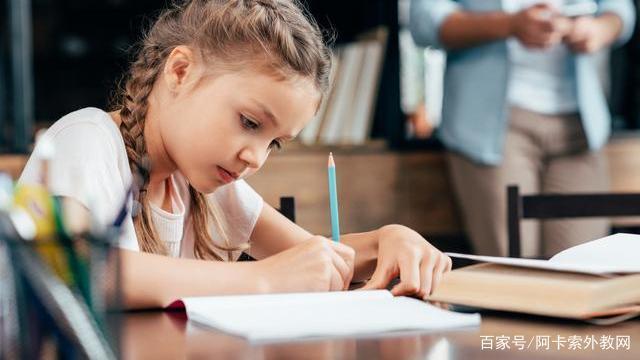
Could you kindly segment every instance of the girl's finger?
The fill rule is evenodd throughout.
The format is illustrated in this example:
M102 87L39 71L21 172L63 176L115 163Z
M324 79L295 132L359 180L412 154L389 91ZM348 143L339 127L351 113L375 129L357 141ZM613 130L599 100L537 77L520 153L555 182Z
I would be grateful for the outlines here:
M336 242L330 240L326 240L329 241L332 247L337 254L344 259L345 262L352 268L353 268L355 256L355 252L354 249L346 245Z
M421 282L420 290L420 294L421 298L425 299L430 293L432 286L434 267L438 266L439 256L438 258L438 253L436 250L432 250L427 258L423 260L420 266Z
M384 289L388 285L392 278L396 276L397 272L392 270L393 268L383 263L378 263L374 272L370 280L361 288L362 290L379 289Z
M338 254L337 251L330 251L333 265L337 272L340 277L342 286L341 287L342 290L347 289L353 275L353 266L348 264L343 257Z
M402 295L416 295L420 290L420 281L421 277L420 268L420 259L417 255L409 254L411 255L404 259L399 259L398 263L400 271L400 283L393 287L392 292L395 296Z
M341 275L339 271L335 268L331 272L330 291L337 291L344 290L344 283Z
M448 263L447 258L448 260L448 256L444 255L445 254L440 253L438 264L433 274L433 278L432 285L430 291L430 292L426 294L429 295L436 289L440 282L442 278L442 275L447 271Z

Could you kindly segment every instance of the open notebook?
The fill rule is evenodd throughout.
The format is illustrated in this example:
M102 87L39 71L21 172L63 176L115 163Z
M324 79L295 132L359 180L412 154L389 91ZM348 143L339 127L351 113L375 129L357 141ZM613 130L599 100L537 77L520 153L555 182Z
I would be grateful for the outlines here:
M333 336L344 336L367 335L399 331L438 330L479 326L480 316L476 314L464 314L443 310L420 300L406 297L394 297L387 289L374 291L352 291L317 293L302 293L255 295L241 295L185 298L171 306L185 306L188 318L192 321L258 342Z
M502 310L576 319L589 319L593 322L610 323L632 317L640 313L640 235L625 234L620 233L572 247L557 254L549 260L522 259L467 255L451 253L448 256L476 260L484 263L454 270L444 275L441 283L430 297L432 300L487 309Z

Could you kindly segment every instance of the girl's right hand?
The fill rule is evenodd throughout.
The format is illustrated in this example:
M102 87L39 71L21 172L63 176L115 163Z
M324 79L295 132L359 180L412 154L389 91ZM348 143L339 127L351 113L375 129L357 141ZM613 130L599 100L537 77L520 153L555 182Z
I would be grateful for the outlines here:
M256 276L264 280L264 290L270 293L291 292L336 291L348 289L354 272L354 265L355 251L346 245L334 242L322 236L313 236L313 237L293 247L255 263Z

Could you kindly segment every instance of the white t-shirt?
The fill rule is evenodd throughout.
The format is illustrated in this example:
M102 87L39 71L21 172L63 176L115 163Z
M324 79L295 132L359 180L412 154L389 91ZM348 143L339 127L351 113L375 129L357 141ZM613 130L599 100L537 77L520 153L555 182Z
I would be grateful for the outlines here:
M120 131L108 113L96 108L85 108L66 115L51 126L46 133L52 140L55 146L55 155L49 166L49 187L52 194L74 198L93 211L97 219L105 225L113 222L124 201L124 197L132 178L124 143ZM151 204L153 222L158 235L166 244L171 256L194 258L194 241L193 230L189 217L190 199L187 180L179 173L174 173L171 177L171 192L172 213ZM213 193L206 196L208 201L215 202L224 214L230 245L234 247L248 242L263 206L263 199L242 179L219 188ZM130 212L124 222L120 246L132 250L139 250L132 219ZM33 156L28 161L19 180L22 184L38 182L40 177L40 160ZM215 226L211 223L210 232L217 245L226 246L218 234ZM228 254L224 251L216 251L225 260ZM232 254L235 261L242 252L237 251ZM132 202L129 198L129 209Z
M567 47L563 44L558 44L546 49L529 49L524 46L514 37L507 40L511 71L507 97L510 104L543 114L558 114L574 112L578 111L578 105L574 79L575 75L572 59L572 55ZM516 12L524 8L543 2L559 8L566 4L566 0L503 0L504 8L506 12Z

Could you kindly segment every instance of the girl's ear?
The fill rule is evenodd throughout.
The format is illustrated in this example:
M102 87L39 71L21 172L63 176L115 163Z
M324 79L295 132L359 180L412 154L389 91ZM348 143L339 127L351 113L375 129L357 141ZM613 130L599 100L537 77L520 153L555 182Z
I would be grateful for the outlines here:
M167 87L172 93L180 92L190 84L196 83L196 59L193 51L188 46L181 45L174 48L167 58L163 71L164 76L163 77Z

